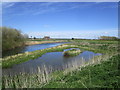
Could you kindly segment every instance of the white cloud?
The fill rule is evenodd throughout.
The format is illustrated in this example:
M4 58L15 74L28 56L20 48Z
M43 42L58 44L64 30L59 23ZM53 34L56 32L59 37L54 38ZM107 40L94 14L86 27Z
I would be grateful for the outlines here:
M70 4L55 2L48 2L36 3L38 4L34 3L25 3L21 4L23 5L19 4L16 6L15 7L16 3L14 2L6 2L8 3L3 3L3 10L4 8L3 12L4 10L3 14L5 13L13 15L28 15L26 14L31 15L37 15L49 13L59 12L66 11L71 9L84 8L88 8L94 5L96 5L102 3L102 2L86 3L82 4L76 3L70 3ZM97 7L99 8L103 8L101 9L108 8L117 8L117 7L116 5L112 6L114 5L110 5L108 6ZM10 8L13 6L14 6L14 8ZM19 12L14 12L16 11L21 11Z
M56 9L55 7L51 7L51 5L55 4L54 5L57 3L53 2L48 2L44 3L46 2L36 3L38 4L34 3L27 3L19 4L16 6L14 5L18 3L16 2L4 2L2 3L3 11L4 11L3 14L6 13L6 14L17 15L27 15L27 14L31 15L35 15L44 14L49 12L53 12L57 10ZM21 11L19 12L14 12L16 11ZM14 7L15 8L12 7L13 5Z
M11 7L15 5L15 3L11 2L3 2L2 4L3 8L7 8Z
M44 14L50 12L54 12L55 10L55 8L42 8L44 9L40 8L42 9L38 9L38 11L36 11L32 14L35 15Z
M45 32L30 32L26 33L30 36L33 36L41 38L45 36L49 36L53 38L74 38L72 37L77 38L87 38L94 39L95 38L96 39L100 36L104 36L102 35L109 36L116 36L117 38L118 34L118 30L116 29L113 29L109 30L98 30L94 31L86 30L82 30L74 32L76 30L70 31L61 31L63 32L59 31Z

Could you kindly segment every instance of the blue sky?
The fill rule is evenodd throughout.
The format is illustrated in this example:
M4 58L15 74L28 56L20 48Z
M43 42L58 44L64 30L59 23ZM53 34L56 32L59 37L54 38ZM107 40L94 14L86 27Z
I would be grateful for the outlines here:
M73 38L71 37L78 38L97 38L102 35L111 36L117 36L118 32L118 6L117 8L118 3L116 2L9 2L7 3L3 3L2 6L2 22L3 26L6 26L18 29L27 34L30 36L41 38L44 36L50 36L53 38Z

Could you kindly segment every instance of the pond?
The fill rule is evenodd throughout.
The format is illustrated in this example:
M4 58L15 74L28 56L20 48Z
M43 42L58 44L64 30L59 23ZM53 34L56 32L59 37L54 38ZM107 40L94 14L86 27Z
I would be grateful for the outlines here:
M84 58L84 62L85 60L86 62L95 56L99 55L103 55L99 53L95 53L90 51L83 51L83 52L78 55L79 56L69 57L64 57L63 52L53 52L47 53L38 58L34 60L30 60L20 64L16 65L15 65L12 67L7 69L3 69L3 75L10 75L8 74L13 75L15 75L21 73L19 72L25 73L29 73L29 74L33 73L37 73L37 69L38 67L42 68L44 64L49 70L50 66L53 70L60 70L64 69L64 67L68 65L73 63L74 62L78 62L76 63L80 65L82 62Z
M40 44L27 46L17 48L10 50L2 52L2 57L13 55L20 53L29 52L37 50L39 50L52 47L57 46L63 44L68 43L70 42L62 42L58 43L52 43Z

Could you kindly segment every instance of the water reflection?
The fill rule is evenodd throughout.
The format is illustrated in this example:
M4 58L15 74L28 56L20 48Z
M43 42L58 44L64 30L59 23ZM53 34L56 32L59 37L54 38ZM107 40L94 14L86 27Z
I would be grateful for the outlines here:
M2 52L2 57L13 55L20 53L29 52L37 50L39 50L52 47L57 46L68 42L62 42L60 43L52 43L40 44L27 46L17 48L10 50Z
M83 52L77 56L73 57L64 57L63 52L52 52L44 54L43 56L38 58L34 60L30 60L21 64L16 65L11 68L5 69L3 69L3 75L6 74L17 74L21 72L30 73L34 73L38 72L36 71L38 67L41 67L41 69L43 65L47 65L45 66L49 68L50 66L54 69L52 70L58 70L63 69L63 66L65 66L70 63L74 62L78 62L78 64L82 62L81 60L82 58L86 61L90 60L91 58L97 55L101 55L100 53L96 53L89 51L85 51Z

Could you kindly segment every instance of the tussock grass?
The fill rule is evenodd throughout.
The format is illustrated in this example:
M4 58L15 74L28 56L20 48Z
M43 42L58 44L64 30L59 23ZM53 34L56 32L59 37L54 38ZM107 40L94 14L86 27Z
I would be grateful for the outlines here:
M33 74L29 75L30 74L21 73L20 75L10 76L4 76L3 79L3 88L40 88L49 82L50 79L51 81L51 77L48 73L51 71L48 72L47 68L45 67L47 66L43 66L42 70L39 66L38 69L38 73L37 74Z
M64 56L75 56L79 55L82 51L81 50L73 49L71 50L65 51L63 52Z

